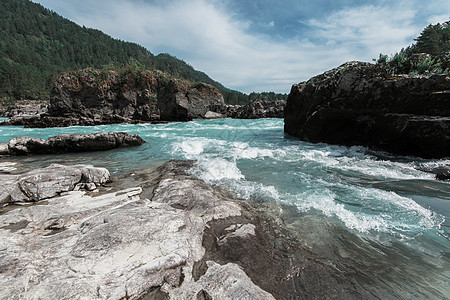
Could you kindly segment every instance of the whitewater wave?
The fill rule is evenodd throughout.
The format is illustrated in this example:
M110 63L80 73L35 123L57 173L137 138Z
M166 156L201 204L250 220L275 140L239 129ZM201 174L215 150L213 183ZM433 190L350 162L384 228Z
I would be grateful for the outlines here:
M236 162L230 161L220 158L216 158L214 159L201 159L197 161L191 171L192 174L208 183L212 184L216 184L225 180L241 180L245 179L244 175L241 172L236 166Z

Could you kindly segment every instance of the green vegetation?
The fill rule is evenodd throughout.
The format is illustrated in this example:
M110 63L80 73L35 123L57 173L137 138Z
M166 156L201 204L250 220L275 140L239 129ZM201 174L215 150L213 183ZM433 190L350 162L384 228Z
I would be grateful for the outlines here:
M242 93L228 89L219 83L213 80L204 73L196 70L185 62L167 54L160 54L155 56L143 47L136 44L112 38L98 30L82 27L37 4L27 0L1 0L0 5L0 94L1 103L11 102L17 99L48 99L54 78L58 73L89 67L97 69L132 69L136 70L147 69L154 70L158 69L175 77L195 81L201 81L213 85L219 89L228 103L235 104L243 104L248 100L248 96Z
M445 23L427 26L415 40L416 43L400 51L389 58L388 55L380 54L379 58L376 60L377 64L384 66L393 74L429 75L438 74L450 74L450 20Z

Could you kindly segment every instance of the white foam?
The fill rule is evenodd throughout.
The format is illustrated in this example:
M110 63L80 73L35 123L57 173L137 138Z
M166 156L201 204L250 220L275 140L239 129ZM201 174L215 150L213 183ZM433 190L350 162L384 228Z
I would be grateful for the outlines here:
M214 153L221 150L216 147L220 147L227 143L223 142L225 141L215 139L211 139L199 137L200 138L185 138L181 140L174 143L173 146L173 153L182 154L185 158L190 159L199 159L204 158L203 152L208 149L215 151L209 151Z
M273 150L267 149L262 149L255 147L250 147L248 143L236 142L230 144L231 148L232 146L233 151L232 155L237 159L241 158L246 159L254 159L260 157L268 157L272 158L274 157Z
M204 150L205 143L204 142L204 141L195 140L192 140L188 141L183 141L181 144L181 148L184 153L189 156L190 155L197 155L201 154Z
M290 146L289 148L291 156L290 161L310 161L329 168L345 171L350 171L360 173L368 176L387 179L433 179L433 175L416 169L412 164L406 163L378 160L375 158L362 154L360 149L356 147L348 149L343 149L327 147L324 149L306 149L298 150Z
M194 175L208 183L216 183L225 179L230 180L239 180L244 179L244 177L240 170L237 167L235 161L230 161L220 158L213 159L206 159L198 160L193 169L192 172Z
M232 190L237 193L238 197L246 199L250 199L252 198L258 200L264 200L269 201L274 200L278 202L283 202L282 198L276 187L270 185L268 186L258 183L247 181L238 181L231 185Z
M355 203L363 206L359 211L347 209L345 205L337 202L335 194L327 188L312 192L307 191L296 196L296 200L295 204L299 210L304 212L314 209L318 210L329 217L335 216L341 220L347 228L354 229L361 232L376 231L402 235L406 231L410 231L437 228L446 220L443 217L435 214L431 211L421 206L411 199L406 197L403 197L395 193L371 188L367 189L359 187L353 187L353 192L356 200Z
M346 209L344 205L335 202L335 196L329 189L324 189L320 192L315 192L308 195L298 195L296 205L300 211L308 211L311 209L315 209L320 211L328 217L336 216L338 218L344 223L346 227L362 232L368 232L369 230L382 231L388 231L388 223L380 216L367 215L363 213L356 213Z

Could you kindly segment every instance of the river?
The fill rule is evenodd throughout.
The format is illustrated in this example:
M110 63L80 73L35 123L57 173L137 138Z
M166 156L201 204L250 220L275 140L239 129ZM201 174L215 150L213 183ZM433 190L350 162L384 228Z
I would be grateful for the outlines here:
M170 159L193 159L197 161L191 173L212 185L223 185L241 197L252 201L270 203L277 208L277 217L288 227L299 235L310 249L338 269L355 269L357 275L348 277L356 288L382 299L446 299L450 294L450 241L449 237L450 195L450 183L435 180L434 175L420 170L450 165L450 159L428 160L418 158L393 156L386 153L371 151L363 147L347 147L303 142L284 134L282 119L239 120L229 119L195 120L187 123L175 122L167 124L125 124L82 127L28 129L18 126L0 127L0 142L6 142L16 136L22 135L44 138L70 132L88 133L102 131L123 131L141 136L147 143L138 147L99 152L56 155L41 155L0 159L0 161L14 161L27 167L45 167L52 163L74 164L85 163L108 168L112 174L120 175L139 169L146 169Z

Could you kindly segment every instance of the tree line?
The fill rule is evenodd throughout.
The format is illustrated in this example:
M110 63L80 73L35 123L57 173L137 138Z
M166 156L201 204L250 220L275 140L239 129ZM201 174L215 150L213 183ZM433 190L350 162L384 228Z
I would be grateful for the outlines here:
M437 74L450 74L450 20L443 23L431 24L424 28L418 37L414 39L415 43L401 50L390 57L384 54L380 54L378 59L375 59L377 64L385 66L394 74L430 75Z
M113 38L98 30L79 26L75 23L40 5L27 0L1 0L0 8L0 99L10 101L18 99L48 99L55 77L62 72L88 67L98 69L106 68L113 69L126 68L160 70L178 78L194 81L201 81L217 87L223 94L226 102L233 104L242 104L248 101L248 95L227 88L204 73L196 70L184 61L166 53L155 55L140 45Z

